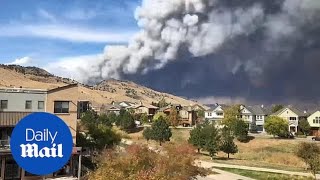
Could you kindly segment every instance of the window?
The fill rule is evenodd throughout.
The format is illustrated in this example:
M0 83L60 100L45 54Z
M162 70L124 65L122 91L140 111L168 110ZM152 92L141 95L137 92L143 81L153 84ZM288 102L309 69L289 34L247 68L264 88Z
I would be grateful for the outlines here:
M218 111L217 116L223 116L223 113L219 112Z
M212 116L212 112L211 114L209 111L208 116Z
M44 101L38 101L38 109L44 109Z
M7 109L8 107L8 100L1 100L0 103L0 109Z
M69 113L69 101L55 101L54 104L54 113Z
M294 117L290 117L290 119L288 120L294 121L298 118Z
M25 104L25 109L32 109L32 101L31 100L27 100Z

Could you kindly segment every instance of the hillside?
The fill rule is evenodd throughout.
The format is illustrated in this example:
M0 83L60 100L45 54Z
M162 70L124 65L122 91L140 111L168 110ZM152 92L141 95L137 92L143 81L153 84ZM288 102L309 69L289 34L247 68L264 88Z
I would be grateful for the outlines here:
M89 86L81 84L79 90L81 95L81 99L86 100L92 101L94 106L100 106L103 104L108 104L114 101L127 101L136 102L141 101L145 103L157 102L163 98L165 98L167 102L180 104L185 105L190 105L196 103L170 94L158 92L151 89L134 83L129 81L122 81L111 79L113 80L105 80L94 86ZM36 67L25 67L13 65L8 66L4 65L0 65L0 87L15 87L43 89L50 89L61 86L73 83L77 83L76 81L61 77L55 76L44 70Z

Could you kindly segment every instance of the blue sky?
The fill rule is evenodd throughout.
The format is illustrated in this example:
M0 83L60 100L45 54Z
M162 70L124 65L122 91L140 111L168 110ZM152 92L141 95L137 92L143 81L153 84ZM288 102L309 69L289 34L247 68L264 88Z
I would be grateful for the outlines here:
M33 0L24 1L18 0L0 0L0 63L15 63L23 65L34 65L43 67L49 63L56 62L62 59L79 57L102 53L105 46L112 44L126 44L130 38L138 29L137 24L134 18L134 12L137 6L141 3L140 0L64 0L45 1Z

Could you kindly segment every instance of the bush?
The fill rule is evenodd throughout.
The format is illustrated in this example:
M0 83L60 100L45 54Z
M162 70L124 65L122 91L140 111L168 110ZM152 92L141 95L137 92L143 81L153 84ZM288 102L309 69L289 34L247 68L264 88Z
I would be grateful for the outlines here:
M313 175L315 176L316 173L319 169L320 171L320 148L318 144L312 143L311 143L304 142L300 143L296 152L296 155L304 161L310 168Z
M204 176L209 172L204 169L199 167L194 164L195 158L195 151L191 146L182 144L183 145L171 145L165 146L165 154L161 153L157 153L144 146L136 145L132 145L127 148L125 154L112 151L106 152L101 156L99 165L97 169L87 175L89 180L97 180L101 179L108 180L122 180L126 179L133 180L147 179L151 180L160 179L172 180L181 179L195 179L197 175Z
M256 124L251 124L250 133L257 133L258 132L258 128Z

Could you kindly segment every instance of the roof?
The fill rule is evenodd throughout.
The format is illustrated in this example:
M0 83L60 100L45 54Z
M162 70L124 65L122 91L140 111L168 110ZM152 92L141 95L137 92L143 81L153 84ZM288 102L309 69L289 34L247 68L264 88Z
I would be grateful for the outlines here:
M215 103L217 104L213 104L209 105L210 109L206 110L206 112L210 112L215 110L216 108L220 106L222 110L224 110L230 107L230 106L225 104L221 104Z
M268 113L267 109L266 109L259 105L253 105L255 106L250 106L246 107L252 114L257 115L267 115Z
M271 114L271 115L275 115L276 116L283 112L287 107L289 109L299 116L307 116L307 113L305 113L299 109L295 107L288 105L290 106L287 106L281 109L276 112Z
M79 85L75 83L76 84L71 84L63 86L48 90L48 93L54 92L62 90L69 88L76 87Z
M146 107L150 109L159 109L159 107L154 106L150 104L141 104L139 105L131 107L133 108Z

